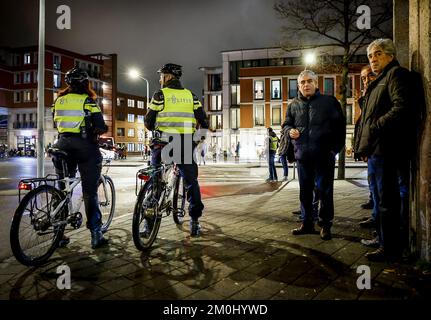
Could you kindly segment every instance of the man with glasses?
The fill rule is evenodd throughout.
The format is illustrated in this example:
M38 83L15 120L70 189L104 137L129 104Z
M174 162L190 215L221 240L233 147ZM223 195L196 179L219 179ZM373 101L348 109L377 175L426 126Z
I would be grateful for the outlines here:
M315 233L313 211L313 191L316 187L316 195L320 202L318 213L319 219L318 223L321 228L320 235L323 240L328 240L332 238L330 229L334 215L333 194L333 185L336 154L341 151L345 143L346 129L346 120L342 112L341 105L335 97L321 94L318 88L317 74L310 70L304 70L299 74L298 79L299 92L297 97L289 104L283 128L288 132L293 144L298 170L300 189L301 215L302 223L300 227L292 231L293 235L311 234Z

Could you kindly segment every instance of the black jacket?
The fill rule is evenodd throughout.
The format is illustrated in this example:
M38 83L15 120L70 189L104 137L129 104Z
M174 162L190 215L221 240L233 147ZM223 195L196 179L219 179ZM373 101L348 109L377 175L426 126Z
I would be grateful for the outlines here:
M149 109L148 110L144 120L145 127L149 130L154 130L156 121L157 113L159 112ZM201 128L208 129L209 127L206 114L202 107L200 107L194 111L194 115L196 119L199 123ZM170 81L164 86L173 89L184 89L179 80L175 79ZM164 101L164 96L162 90L157 90L153 96L152 101ZM199 103L197 96L193 93L193 99L195 104Z
M287 110L285 121L282 126L287 132L294 128L300 131L300 138L291 140L294 147L294 152L296 160L305 161L322 158L326 158L331 152L335 154L341 151L345 143L346 131L346 120L342 112L341 106L337 99L333 96L323 95L317 90L315 94L309 100L301 94L290 103Z
M412 115L410 103L409 81L410 77L408 70L399 66L398 62L394 60L386 66L379 76L375 80L371 82L364 97L361 119L358 126L357 135L355 142L355 153L359 156L384 155L393 155L400 154L400 147L405 146L408 141L407 137L412 129L412 124L411 119Z

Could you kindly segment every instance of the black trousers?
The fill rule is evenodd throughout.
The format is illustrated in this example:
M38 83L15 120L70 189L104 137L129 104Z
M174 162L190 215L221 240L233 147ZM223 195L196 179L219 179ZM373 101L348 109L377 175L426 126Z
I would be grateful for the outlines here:
M303 219L303 223L307 225L312 225L314 222L314 213L313 196L315 196L319 200L320 204L318 211L319 224L320 226L331 227L334 216L333 191L334 172L335 164L335 157L331 154L307 161L297 161L300 189L301 215ZM312 195L315 191L316 195Z
M101 227L101 210L100 212L97 190L101 174L102 162L102 157L97 144L81 137L78 135L74 136L61 136L54 147L62 150L68 153L67 168L69 172L69 177L75 177L77 166L80 173L82 184L82 190L87 220L87 227L93 231L99 231ZM65 176L62 170L61 160L54 157L53 162L56 169L56 173L62 178Z
M194 158L194 156L191 164L186 162L188 161L184 161L184 156L180 156L181 160L177 164L181 176L183 177L186 190L187 201L189 202L189 206L188 210L189 214L192 219L197 219L202 216L204 205L202 202L201 197L200 187L198 181L198 167ZM151 163L154 167L160 164L162 160L162 148L154 148L152 152L152 156ZM196 146L195 143L191 149L194 155L194 150Z

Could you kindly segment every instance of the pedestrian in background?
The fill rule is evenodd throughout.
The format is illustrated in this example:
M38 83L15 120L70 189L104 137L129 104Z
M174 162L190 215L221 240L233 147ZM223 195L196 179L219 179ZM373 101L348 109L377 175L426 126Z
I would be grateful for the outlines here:
M277 182L278 180L275 163L275 158L276 152L278 148L279 140L277 136L271 127L270 126L267 130L267 135L266 140L265 142L268 162L269 174L269 178L265 181L268 182Z

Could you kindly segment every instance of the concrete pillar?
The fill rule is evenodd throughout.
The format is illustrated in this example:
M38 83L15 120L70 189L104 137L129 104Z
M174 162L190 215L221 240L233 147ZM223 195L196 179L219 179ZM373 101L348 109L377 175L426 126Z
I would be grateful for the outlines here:
M411 197L411 223L412 249L419 254L420 258L427 261L431 261L431 115L431 65L430 60L431 50L431 0L409 0L409 65L411 70L420 73L423 83L425 95L425 108L420 128L420 132L417 143L418 147L418 153L415 165L416 169L413 176L414 180L412 184ZM396 4L393 6L399 10L403 5L404 0L395 0ZM406 13L404 12L394 12L394 17ZM402 38L403 32L398 29L400 36Z
M397 59L402 66L407 68L409 65L409 15L406 13L409 12L409 0L398 0L393 2L393 37L396 49L397 55Z

